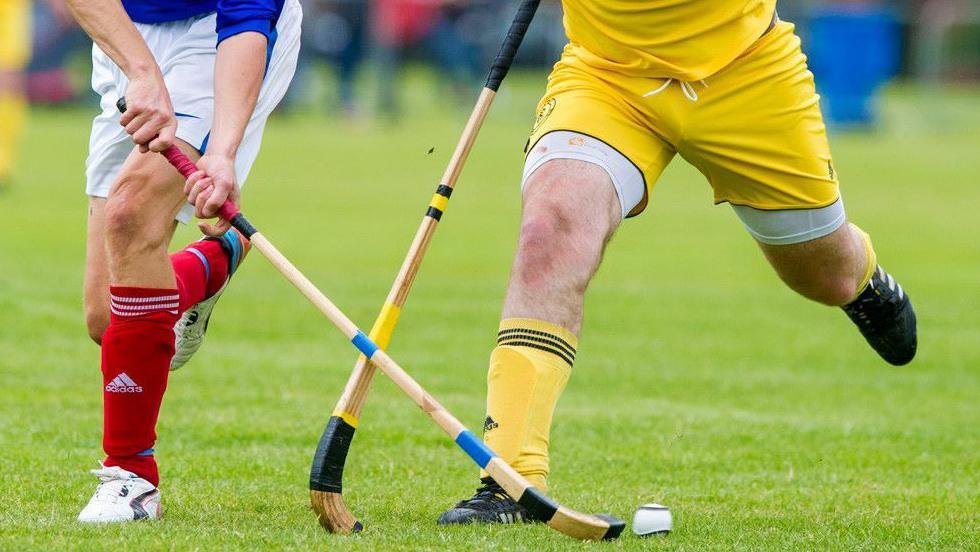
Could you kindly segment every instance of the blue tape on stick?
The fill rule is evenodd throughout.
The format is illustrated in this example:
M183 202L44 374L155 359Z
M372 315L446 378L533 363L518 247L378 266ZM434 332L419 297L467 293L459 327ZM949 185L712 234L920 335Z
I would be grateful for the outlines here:
M481 468L485 468L489 461L497 455L479 438L469 430L463 430L457 437L455 441Z
M362 332L359 330L351 341L358 350L360 350L369 360L379 348L375 343Z

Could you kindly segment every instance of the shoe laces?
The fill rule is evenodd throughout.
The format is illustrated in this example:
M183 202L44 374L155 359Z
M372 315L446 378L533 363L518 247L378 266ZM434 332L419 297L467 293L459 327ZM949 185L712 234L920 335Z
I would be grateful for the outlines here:
M95 498L100 499L110 499L118 501L129 493L123 494L123 490L131 485L134 478L122 469L116 466L108 467L103 466L102 468L90 470L91 474L99 478L102 481L96 489Z
M697 102L699 97L694 87L691 82L683 81L671 78L667 78L661 86L644 94L643 97L651 97L661 93L670 86L673 82L677 82L686 98L693 102ZM706 88L708 87L707 83L703 80L696 81Z
M843 306L844 310L857 322L869 330L874 329L882 317L890 317L895 309L901 308L905 298L905 294L900 284L889 274L878 265L867 286L855 300L848 304Z
M491 477L481 478L482 485L478 487L474 496L459 502L456 507L460 508L464 507L485 510L492 510L497 508L501 503L512 502L512 500L501 487Z

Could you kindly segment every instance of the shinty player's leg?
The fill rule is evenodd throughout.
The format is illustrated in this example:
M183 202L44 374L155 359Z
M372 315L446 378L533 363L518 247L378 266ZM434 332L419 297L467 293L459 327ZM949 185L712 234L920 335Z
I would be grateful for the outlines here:
M716 201L729 201L781 278L799 294L824 304L842 307L870 344L888 363L904 364L912 360L917 348L915 313L903 288L878 265L869 235L847 221L814 81L792 25L780 22L747 53L706 81L709 85L690 113L686 137L678 151L707 176L714 188Z
M605 247L622 220L622 208L609 175L600 166L580 160L558 159L544 163L526 180L521 228L499 330L497 346L491 354L488 382L488 418L492 421L485 430L485 441L516 469L542 490L547 488L549 434L553 412L571 372L582 321L585 290L600 264Z
M102 224L108 270L109 324L101 339L104 404L103 447L107 456L105 466L116 466L133 473L154 485L158 485L159 477L152 451L156 438L155 427L167 382L170 360L174 351L173 326L178 318L179 292L167 249L173 232L175 216L184 202L180 177L163 156L153 153L141 154L135 149L127 159L106 200L102 214ZM180 143L181 149L196 157L196 152L185 143Z
M590 162L571 159L553 159L538 167L525 182L521 229L498 335L497 347L491 352L484 440L499 455L538 488L546 490L550 428L555 407L572 370L582 319L585 290L600 264L605 247L623 218L623 209L610 176L604 169ZM481 473L483 485L472 498L463 501L441 515L439 524L486 522L512 523L531 520L525 508L511 500L487 474Z
M170 360L174 351L173 326L177 319L181 296L167 250L174 228L174 218L184 201L179 176L162 156L154 153L141 154L134 149L126 159L105 200L93 199L90 205L86 283L86 318L89 323L89 333L101 343L103 386L103 448L106 454L102 469L93 471L103 482L77 519L84 522L106 522L159 517L159 474L153 453L156 438L155 427L167 382ZM108 324L99 336L105 317L106 302L109 310ZM184 142L180 147L196 158L196 152Z

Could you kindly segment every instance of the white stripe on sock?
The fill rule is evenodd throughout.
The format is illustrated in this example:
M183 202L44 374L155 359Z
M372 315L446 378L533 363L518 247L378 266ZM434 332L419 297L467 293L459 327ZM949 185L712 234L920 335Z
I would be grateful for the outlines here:
M128 317L132 317L161 312L166 312L172 314L179 314L177 310L168 309L164 307L156 309L136 311L122 311L117 309L113 306L110 306L110 311L117 316Z
M110 296L114 302L136 304L175 301L179 300L179 294L151 297L123 297L112 294Z
M179 302L173 301L175 302L165 302L151 303L139 305L129 305L112 302L112 307L122 311L149 311L169 309L175 308L179 306Z

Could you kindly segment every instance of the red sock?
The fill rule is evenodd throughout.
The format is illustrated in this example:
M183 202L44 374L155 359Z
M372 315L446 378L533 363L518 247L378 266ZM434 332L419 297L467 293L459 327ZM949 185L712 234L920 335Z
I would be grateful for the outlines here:
M111 308L110 322L102 341L102 360L104 408L104 426L103 447L107 455L105 466L119 466L157 485L160 479L152 451L156 438L155 428L169 372L169 363L174 353L174 340L173 327L178 317L178 293L176 289L162 289L110 286Z
M176 278L180 296L180 304L178 310L182 313L192 306L216 293L226 281L228 273L228 257L221 247L220 242L213 240L200 240L191 244L170 256Z

